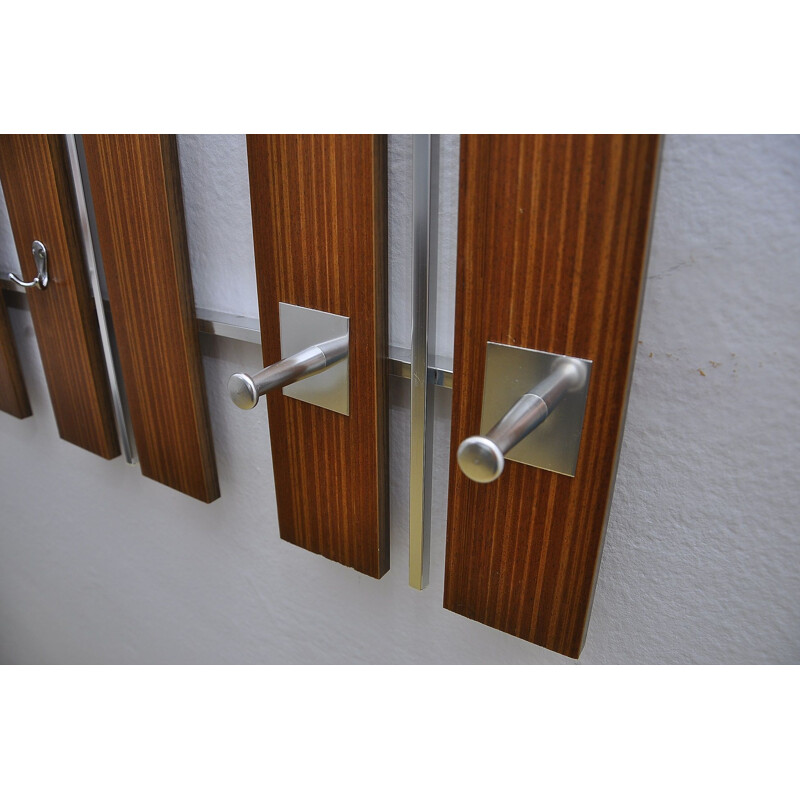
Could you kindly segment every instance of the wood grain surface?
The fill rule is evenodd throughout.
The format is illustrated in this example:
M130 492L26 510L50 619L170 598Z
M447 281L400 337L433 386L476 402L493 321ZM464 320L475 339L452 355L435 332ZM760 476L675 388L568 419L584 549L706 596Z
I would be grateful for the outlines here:
M188 256L176 138L168 135L84 135L83 140L111 309L118 344L120 360L142 474L204 502L211 502L220 495L209 419Z
M350 317L350 417L283 396L279 389L268 394L269 421L281 538L378 579L389 567L386 399L386 346L387 190L386 139L381 136L324 135L320 136L269 135L247 136L258 292L265 365L280 360L278 303L285 302Z
M452 611L574 658L579 657L586 630L613 485L633 357L657 165L658 137L645 135L607 136L469 136L462 137L460 181L455 359L444 606ZM470 481L458 469L455 453L462 439L479 432L487 341L591 359L593 364L580 452L575 478L508 461L500 479L484 486Z
M19 418L26 418L32 414L13 337L13 335L4 297L0 291L0 410Z
M38 274L31 252L32 242L37 239L45 244L48 256L49 286L44 290L30 288L26 292L59 435L64 439L108 459L120 454L96 315L80 246L77 217L67 163L66 145L61 135L2 135L0 139L0 174L23 277L30 281Z

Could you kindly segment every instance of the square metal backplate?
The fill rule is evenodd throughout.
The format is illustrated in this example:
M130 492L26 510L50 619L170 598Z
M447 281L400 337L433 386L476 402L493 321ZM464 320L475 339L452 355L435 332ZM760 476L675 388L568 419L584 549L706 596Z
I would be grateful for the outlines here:
M279 307L281 358L285 358L306 348L324 341L340 337L349 332L349 317L280 302ZM349 416L349 356L316 374L302 379L282 389L284 395Z
M543 423L505 455L506 459L574 477L580 445L587 393L591 377L591 361L579 359L586 365L588 372L586 381L581 389L567 393ZM561 355L489 342L487 348L480 433L484 435L496 424L522 395L534 389L536 385L550 374Z

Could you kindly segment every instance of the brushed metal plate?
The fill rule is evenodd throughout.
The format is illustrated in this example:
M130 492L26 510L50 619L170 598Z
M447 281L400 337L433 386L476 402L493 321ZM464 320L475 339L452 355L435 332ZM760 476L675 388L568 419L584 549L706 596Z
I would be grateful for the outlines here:
M592 361L580 359L587 366L588 376L582 389L567 394L542 424L506 454L505 459L574 477L579 452L587 394L591 379ZM485 435L494 426L520 397L549 375L555 363L563 355L489 342L487 348L480 434Z
M326 340L333 339L349 332L349 317L280 302L279 307L281 358L285 358L305 348ZM282 389L283 395L349 416L349 354L345 359L314 375L302 379Z

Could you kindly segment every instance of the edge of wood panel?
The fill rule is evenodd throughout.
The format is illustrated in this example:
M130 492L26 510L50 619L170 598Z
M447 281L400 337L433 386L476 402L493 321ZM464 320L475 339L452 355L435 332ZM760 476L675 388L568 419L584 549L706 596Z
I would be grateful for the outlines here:
M375 343L377 363L376 372L376 391L377 457L379 517L379 579L389 570L390 552L390 541L388 451L388 252L388 134L373 135L374 246L375 280Z
M247 135L247 146L259 306L262 323L262 364L280 359L278 301L351 316L351 358L358 353L358 362L351 362L351 416L333 419L328 412L272 392L266 397L273 464L285 463L286 471L276 471L275 487L281 539L377 580L389 570L388 437L386 398L388 383L387 335L388 189L387 136L366 134L338 138L333 135ZM332 461L327 478L319 477L318 451L307 450L312 439ZM337 227L348 234L339 242L325 240ZM339 249L348 239L359 246L358 254ZM349 458L360 462L352 467L340 457L344 445ZM341 171L358 163L359 171L351 177ZM357 208L358 219L355 225L347 215ZM357 162L351 162L346 148L353 147ZM305 503L303 491L312 492L312 501ZM361 277L358 281L349 271L351 267ZM333 517L330 525L324 522L326 515Z
M5 390L0 395L0 410L5 412L19 419L24 419L33 415L24 381L5 300L0 291L0 352L3 362L0 368L0 383L5 383Z
M77 206L74 191L67 168L68 157L64 135L50 135L48 139L68 246L75 295L94 381L92 387L100 413L102 428L102 438L99 451L93 452L110 461L120 455L121 451L114 418L110 387L100 340L99 324L91 295L88 277L79 235Z
M88 278L79 236L76 203L69 170L65 139L61 134L3 134L0 138L0 163L5 181L18 186L15 200L10 197L10 188L6 185L6 198L21 273L26 280L34 279L37 270L30 255L30 242L34 237L43 240L50 249L48 260L51 284L45 292L28 292L27 296L58 432L61 439L109 460L120 454L110 392L100 340L98 323L91 298ZM69 342L74 341L75 351L51 352L47 345L53 341L55 327L50 325L49 313L71 330ZM88 418L76 422L75 411L69 416L66 409L80 405L73 402L78 393L87 398L81 410ZM77 380L73 372L79 368L82 375ZM28 177L32 170L37 170L33 178Z
M173 134L161 134L160 145L170 221L170 230L178 279L181 285L179 293L182 324L189 367L189 375L192 386L191 397L194 407L195 427L200 443L205 495L197 498L209 504L221 496L214 447L199 337L199 329L196 316L187 238L177 137Z
M646 288L647 277L653 234L653 225L655 217L663 151L663 135L658 135L656 146L654 176L648 201L650 206L647 227L647 240L642 263L642 276L637 301L635 321L631 337L629 360L618 433L611 472L611 479L605 509L601 538L597 554L589 597L589 601L584 620L582 634L576 655L570 657L578 659L584 648L591 618L600 566L605 544L608 524L616 483L617 474L626 424L627 414L637 352L637 347Z
M534 604L533 611L524 612L530 615L531 624L520 627L519 614L509 610L509 602L514 602L509 592L516 594L520 590L517 581L513 584L516 588L512 590L510 575L501 588L506 597L502 607L496 608L491 597L474 596L469 584L479 572L498 568L496 563L493 567L491 562L496 560L493 547L485 552L486 545L474 537L469 537L464 541L460 540L452 525L468 522L471 514L481 517L480 508L481 502L469 486L460 488L468 494L462 503L455 506L456 510L460 509L457 520L452 519L453 504L449 504L446 567L450 567L454 557L451 553L451 535L455 536L457 547L458 561L452 565L473 563L472 567L460 569L452 577L453 584L448 591L449 580L446 576L444 603L445 608L473 620L573 658L578 658L587 631L589 615L606 528L611 497L624 424L623 414L629 390L632 373L632 360L635 356L636 330L628 329L632 338L627 342L627 333L623 330L624 339L620 340L616 349L619 354L618 364L624 368L619 371L614 394L616 398L615 406L619 415L605 435L606 443L602 451L597 451L604 465L603 479L598 485L593 500L596 509L591 520L591 530L587 529L587 538L583 544L571 534L569 548L579 544L587 558L580 557L577 569L569 559L565 562L574 578L580 578L580 584L575 588L581 594L577 600L570 599L564 606L565 599L569 596L559 584L555 585L555 599L561 598L560 605L554 605L552 614L544 606L538 613ZM635 208L639 209L635 250L628 249L627 262L631 266L637 262L631 260L639 253L639 270L632 285L629 284L628 298L625 302L629 313L634 312L632 328L638 329L646 275L644 267L652 234L652 220L654 212L654 200L657 187L657 171L659 150L657 137L650 136L650 142L643 145L645 149L639 149L637 159L641 158L641 166L648 169L647 177L643 176L639 184L638 199ZM464 167L467 153L462 140L461 157L461 177L459 183L459 244L464 240L463 226L479 219L488 199L486 181L477 180L469 186L474 195L471 202L472 208L469 219L463 216L464 175ZM501 561L507 559L504 548L511 547L509 552L513 557L520 543L525 544L518 534L503 534L503 553L497 556ZM481 277L471 274L466 277L462 276L458 282L459 296L466 291L479 289ZM472 414L469 409L473 407L470 401L465 410L463 402L458 419L454 411L454 422L459 424L458 436L462 435L461 426L471 418ZM479 226L472 237L471 245L480 249L487 233ZM477 352L471 352L470 357L475 357L475 363L470 365L478 373L485 369L484 357ZM454 382L454 401L468 390L458 379L458 374ZM450 464L451 492L457 442L451 443ZM501 235L503 222L488 220L487 224L495 225L494 237ZM477 325L483 327L486 318L479 317L459 324ZM517 491L529 492L535 484L519 483ZM557 488L551 477L549 492L562 492L563 487ZM608 493L608 500L602 510L598 507L601 497ZM538 603L538 592L534 600L532 595L526 598L526 602ZM481 174L487 166L486 162L475 167ZM522 476L517 469L512 471L517 482ZM473 330L473 335L486 340L487 336ZM457 298L457 308L464 306L463 297ZM456 354L457 362L466 356L462 349L461 355ZM564 557L554 550L553 554L563 562ZM476 393L471 388L466 403ZM542 558L547 556L547 548L542 551ZM554 621L558 623L556 630L552 630ZM575 523L584 525L576 516ZM492 335L496 341L497 334L496 329ZM567 352L563 347L555 352ZM647 218L647 228L642 227ZM456 346L459 340L457 328ZM492 503L501 502L493 498ZM549 338L554 336L552 329ZM542 347L535 344L529 346Z
M121 367L143 476L207 504L219 497L219 485L214 456L186 236L177 140L174 134L84 134L83 142ZM143 259L153 259L163 268L156 285ZM180 397L173 391L165 398L156 382L163 379L180 388ZM160 322L160 338L153 338L153 321ZM177 371L173 381L166 369Z

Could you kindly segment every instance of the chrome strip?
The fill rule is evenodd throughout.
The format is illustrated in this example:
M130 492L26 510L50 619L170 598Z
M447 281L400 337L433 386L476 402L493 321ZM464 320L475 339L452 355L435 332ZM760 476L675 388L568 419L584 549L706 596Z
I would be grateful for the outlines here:
M409 496L409 586L419 590L424 589L428 582L430 557L431 481L434 387L428 377L435 346L435 297L438 229L439 135L413 135L413 229L411 375L410 414L411 418Z
M199 329L201 333L239 340L254 344L261 345L260 320L208 309L196 308L196 315Z
M196 308L196 314L200 333L227 338L261 346L261 336L258 319L200 308ZM390 347L388 363L390 376L406 380L411 379L411 350L403 348ZM452 362L448 360L434 366L428 366L428 383L436 387L452 389L453 373ZM0 286L9 307L27 311L29 307L25 291L4 279L0 279ZM108 317L109 311L104 299L104 310Z

